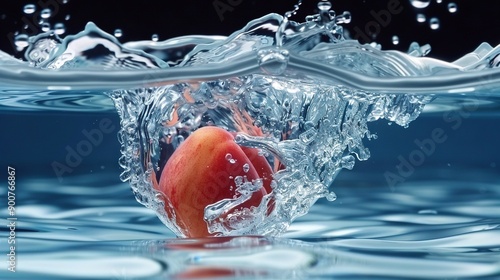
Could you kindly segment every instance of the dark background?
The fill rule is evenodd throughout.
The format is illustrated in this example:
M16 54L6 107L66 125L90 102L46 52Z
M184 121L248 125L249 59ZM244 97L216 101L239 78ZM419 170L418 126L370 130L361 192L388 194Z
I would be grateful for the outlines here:
M92 21L105 31L111 33L118 28L124 30L120 42L151 39L152 34L158 34L161 41L176 36L195 34L214 35L227 35L241 28L250 20L272 12L283 14L294 7L295 1L231 0L221 0L222 4L242 2L223 14L221 19L214 8L213 1L184 1L146 0L130 3L122 1L69 0L68 4L58 4L50 23L65 22L67 29L66 34L75 34L82 30L88 21ZM55 161L63 163L67 154L67 146L75 148L81 140L86 140L81 131L95 129L102 118L110 118L117 130L105 136L102 143L93 148L93 152L71 173L64 176L96 174L111 172L117 181L121 169L118 165L119 145L116 134L120 125L116 111L112 110L107 112L84 112L38 111L0 112L0 126L2 133L0 140L0 161L2 166L14 164L24 176L45 176L56 177L50 164ZM500 140L498 129L498 114L492 117L478 111L469 118L464 119L461 128L455 131L443 119L442 113L422 115L406 129L395 125L388 126L386 121L370 123L370 130L380 136L377 140L365 141L373 156L366 162L357 162L354 171L341 171L341 176L360 176L360 182L371 180L385 184L384 171L394 172L400 155L406 158L416 147L413 140L428 138L434 128L442 128L449 137L447 142L439 146L409 180L417 179L419 174L428 175L427 170L432 169L443 171L447 170L456 177L457 169L468 168L498 174L500 151L497 146ZM390 24L381 28L376 40L386 49L397 49L406 51L412 41L432 45L430 56L448 60L454 60L477 47L482 42L489 42L492 46L500 43L499 29L500 17L496 14L500 5L499 1L457 1L458 13L450 14L447 10L448 1L438 4L433 0L428 8L420 10L411 7L408 1L400 0L404 11L392 17ZM30 28L23 31L23 19L33 22L33 16L23 16L22 7L27 3L37 4L39 13L42 7L60 0L18 1L10 0L3 2L0 12L0 49L19 57L20 53L16 52L9 37L17 31L32 32ZM345 10L351 11L354 20L345 27L352 30L356 27L363 28L374 19L370 11L378 12L387 7L388 1L333 0L335 10L339 13ZM441 19L441 29L431 30L427 23L417 23L416 16L420 11L428 17L437 16ZM299 13L291 19L301 21L315 10L316 1L305 1ZM390 42L393 35L400 36L400 44L395 46ZM375 178L367 177L370 172ZM70 19L64 20L68 14Z
M39 27L32 15L23 15L22 8L26 3L36 4L38 12L44 7L50 7L54 12L50 19L50 23L64 22L67 28L66 34L74 34L82 30L87 22L92 21L105 31L111 33L118 28L123 30L122 42L151 39L152 34L158 34L161 41L176 36L197 34L210 35L228 35L244 26L248 21L272 12L283 14L296 4L295 0L272 1L258 0L186 0L182 1L160 0L126 1L120 0L68 0L64 5L62 0L10 0L3 2L0 11L0 35L4 38L1 42L0 49L19 57L12 45L12 36L14 32L23 32L32 35L39 32ZM452 1L444 0L440 4L433 0L426 9L416 9L410 5L410 0L392 0L400 3L403 8L402 12L393 16L388 24L380 28L375 40L383 45L383 49L395 49L406 51L413 40L421 44L429 44L433 47L430 56L450 61L458 58L465 53L471 51L482 42L488 42L493 45L499 44L498 28L500 24L498 13L500 2L496 0L483 0L479 1L461 0ZM351 11L353 20L345 28L352 30L357 27L363 30L374 19L373 14L387 8L388 0L333 0L334 10L340 13L346 10ZM317 1L305 0L296 16L291 19L302 22L305 16L315 12ZM416 20L416 13L423 13L429 18L436 16L441 20L441 28L437 30L430 30L428 22L419 24ZM458 6L458 11L452 14L447 11L448 2L455 2ZM228 9L218 14L213 4L227 5ZM400 44L395 46L390 42L393 35L400 36ZM26 22L34 23L27 29L22 29ZM70 19L64 20L68 14Z

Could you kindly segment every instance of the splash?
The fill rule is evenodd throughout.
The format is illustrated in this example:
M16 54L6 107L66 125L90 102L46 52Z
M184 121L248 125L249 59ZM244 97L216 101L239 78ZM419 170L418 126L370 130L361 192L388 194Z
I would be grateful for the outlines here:
M335 199L334 179L342 169L353 169L356 160L365 161L371 156L364 142L378 138L369 131L369 123L383 119L405 127L415 120L437 92L461 93L473 88L487 91L500 83L500 49L484 44L471 53L453 63L424 58L430 47L413 44L407 54L394 51L381 51L378 46L364 45L344 37L342 24L350 21L350 13L336 14L328 2L323 1L318 4L319 13L307 17L305 22L294 22L289 19L293 11L284 16L270 14L250 22L242 29L227 37L201 36L187 36L159 42L155 40L120 44L114 36L107 34L90 22L81 33L61 39L56 32L31 37L26 52L26 62L20 62L5 55L0 55L0 61L5 67L0 70L0 78L13 86L64 90L101 89L112 99L121 119L120 139L122 157L118 160L124 170L120 178L129 182L138 201L156 212L165 225L180 237L184 235L175 221L175 213L169 199L153 188L152 178L158 181L164 165L174 150L195 130L204 126L218 126L238 134L234 140L241 146L258 148L275 170L273 191L259 207L244 210L237 215L243 219L229 220L224 216L234 208L234 203L216 203L205 208L205 216L210 233L216 235L262 234L275 236L286 230L292 221L305 214L319 198ZM236 185L255 192L259 186L234 181ZM274 202L273 210L269 213L266 204L269 200ZM287 168L279 168L278 161Z

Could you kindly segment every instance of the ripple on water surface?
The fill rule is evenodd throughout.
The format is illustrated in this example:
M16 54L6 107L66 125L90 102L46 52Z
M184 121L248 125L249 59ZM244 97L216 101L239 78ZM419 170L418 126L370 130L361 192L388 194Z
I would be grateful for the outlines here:
M44 279L60 279L75 278L84 279L122 278L126 277L156 279L203 276L230 279L243 276L273 279L309 279L317 277L360 278L370 276L402 278L418 278L423 279L480 277L477 279L499 276L500 203L490 197L500 195L500 190L496 184L435 181L404 184L395 191L373 185L369 189L352 185L345 181L340 181L339 202L319 201L306 216L298 219L282 237L274 238L253 236L200 239L178 239L159 222L153 212L136 203L126 184L102 184L98 178L82 186L75 180L57 188L45 187L60 184L54 180L34 178L25 183L22 201L32 202L19 208L18 238L20 245L18 255L23 256L16 275ZM477 196L470 202L470 195L478 188L489 195ZM51 195L52 201L36 198L45 192ZM11 276L3 267L0 275Z

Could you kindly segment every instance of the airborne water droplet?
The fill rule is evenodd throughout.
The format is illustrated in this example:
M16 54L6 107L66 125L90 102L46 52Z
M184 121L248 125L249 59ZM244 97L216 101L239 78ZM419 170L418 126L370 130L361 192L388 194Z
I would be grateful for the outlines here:
M454 13L457 12L457 7L456 3L452 2L451 1L448 5L448 10L450 13Z
M52 13L52 11L50 9L46 8L44 9L40 12L40 17L44 19L47 19L51 17Z
M429 20L429 24L431 29L435 30L439 29L440 26L440 22L438 18L434 17Z
M26 14L33 14L36 10L36 6L33 4L28 4L24 6L23 11Z
M160 39L159 38L158 34L153 34L152 37L152 41L156 42Z
M320 11L329 11L331 9L332 5L330 2L326 1L320 1L322 2L318 2L317 6Z
M49 32L51 28L51 27L50 23L46 22L44 22L41 24L41 28L43 32Z
M394 45L398 45L399 43L399 37L395 35L392 37L392 42Z
M122 37L123 33L121 29L117 29L114 31L114 35L117 39L118 38Z
M20 34L16 36L15 35L14 42L16 46L16 50L21 51L23 50L29 45L28 40L28 35L26 34Z
M62 23L56 23L54 26L54 30L55 34L60 35L64 34L66 30L65 27L66 26Z
M428 7L431 1L429 0L410 0L412 6L416 8L420 9Z
M441 2L442 4L442 0L436 0L436 3L440 4Z
M422 23L426 21L426 16L423 14L417 14L417 22L418 22Z

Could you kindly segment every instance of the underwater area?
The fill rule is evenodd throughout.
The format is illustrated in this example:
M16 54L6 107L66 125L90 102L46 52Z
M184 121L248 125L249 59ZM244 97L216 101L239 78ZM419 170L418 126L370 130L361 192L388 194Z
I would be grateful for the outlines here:
M77 0L38 1L13 5L0 13L3 23L0 56L0 211L4 225L0 227L1 279L485 279L500 278L500 37L495 32L499 22L493 14L499 4L491 0L481 14L467 1L388 0L373 4L351 1L312 1L266 4L260 1L212 1L195 6L196 2L169 4L152 1L144 10L140 21L109 17L114 12L103 6L100 15L82 12L97 6ZM255 149L272 170L272 182L248 180L246 175L232 178L236 195L203 208L209 237L191 238L171 197L160 191L167 163L184 141L200 128L215 126L231 132L238 147ZM266 187L258 206L238 208ZM160 29L154 11L164 11L171 19ZM130 6L116 4L114 13L141 13ZM229 152L225 158L229 166L237 161ZM243 164L243 173L248 174L251 167Z

